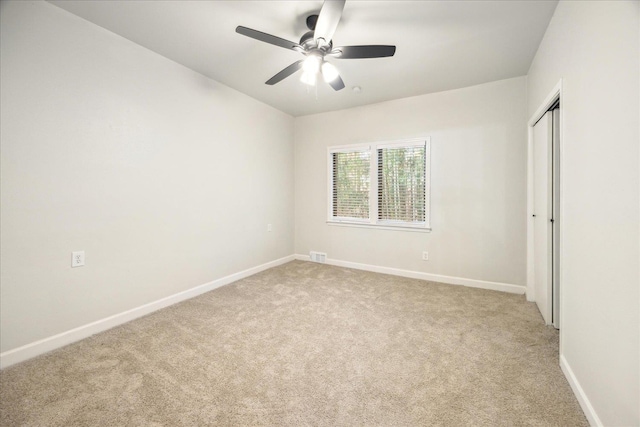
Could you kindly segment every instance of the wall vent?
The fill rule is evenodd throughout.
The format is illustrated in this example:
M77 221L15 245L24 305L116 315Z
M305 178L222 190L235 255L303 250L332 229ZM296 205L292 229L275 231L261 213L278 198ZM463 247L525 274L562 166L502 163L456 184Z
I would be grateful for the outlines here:
M325 263L327 254L326 253L311 251L310 253L310 257L311 261L321 263Z

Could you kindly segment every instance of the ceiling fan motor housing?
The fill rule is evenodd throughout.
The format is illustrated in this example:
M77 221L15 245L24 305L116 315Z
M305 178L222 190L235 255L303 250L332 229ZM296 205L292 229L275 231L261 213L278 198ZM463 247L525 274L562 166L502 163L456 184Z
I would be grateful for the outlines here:
M327 53L331 51L333 44L331 40L324 44L318 47L318 44L314 38L314 31L312 30L305 33L301 38L299 44L304 48L305 52L309 52L315 50L320 50L323 56Z

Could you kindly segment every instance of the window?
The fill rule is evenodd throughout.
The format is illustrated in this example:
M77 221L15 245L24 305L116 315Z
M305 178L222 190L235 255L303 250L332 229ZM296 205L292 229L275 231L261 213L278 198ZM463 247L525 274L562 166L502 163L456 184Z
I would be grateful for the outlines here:
M417 140L329 148L329 223L424 229L429 229L429 138Z
M370 211L369 209L370 177L370 160L371 156L369 150L358 150L354 151L337 151L332 154L332 216L336 218L368 219Z

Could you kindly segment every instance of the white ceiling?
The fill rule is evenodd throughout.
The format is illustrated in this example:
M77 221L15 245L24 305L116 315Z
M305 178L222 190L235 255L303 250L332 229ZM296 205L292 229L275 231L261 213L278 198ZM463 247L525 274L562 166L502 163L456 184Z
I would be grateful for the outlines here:
M474 85L526 74L557 4L557 0L540 1L371 1L347 0L341 20L333 39L335 46L369 44L390 44L398 46L392 58L334 60L347 87L337 93L323 82L313 89L299 81L300 71L274 86L268 86L263 83L290 64L302 58L301 54L236 34L235 27L241 25L297 42L306 31L305 18L321 9L322 1L161 1L131 0L125 1L49 0L54 4L168 58L294 116L299 116ZM351 90L355 85L363 89L359 94Z

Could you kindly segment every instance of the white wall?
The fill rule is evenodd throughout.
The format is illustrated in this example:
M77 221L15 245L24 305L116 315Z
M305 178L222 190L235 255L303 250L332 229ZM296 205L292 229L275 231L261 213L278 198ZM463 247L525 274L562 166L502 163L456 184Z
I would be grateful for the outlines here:
M293 253L293 118L47 3L2 1L1 8L1 264L1 351L6 351ZM86 250L86 267L70 269L72 250ZM266 223L272 223L274 232L266 233Z
M640 425L639 285L639 223L639 125L639 2L561 1L558 6L530 69L528 80L529 115L533 114L556 83L563 77L564 97L561 101L564 113L563 192L564 233L563 246L563 286L561 351L566 364L581 388L586 411L593 422L613 426Z
M462 89L408 98L345 110L301 117L295 120L295 213L296 222L295 247L297 254L307 254L311 250L326 252L332 259L449 276L525 286L526 266L526 78L521 77ZM327 147L364 142L390 140L419 136L431 136L431 233L356 228L327 225ZM421 253L429 250L430 261L422 261Z

